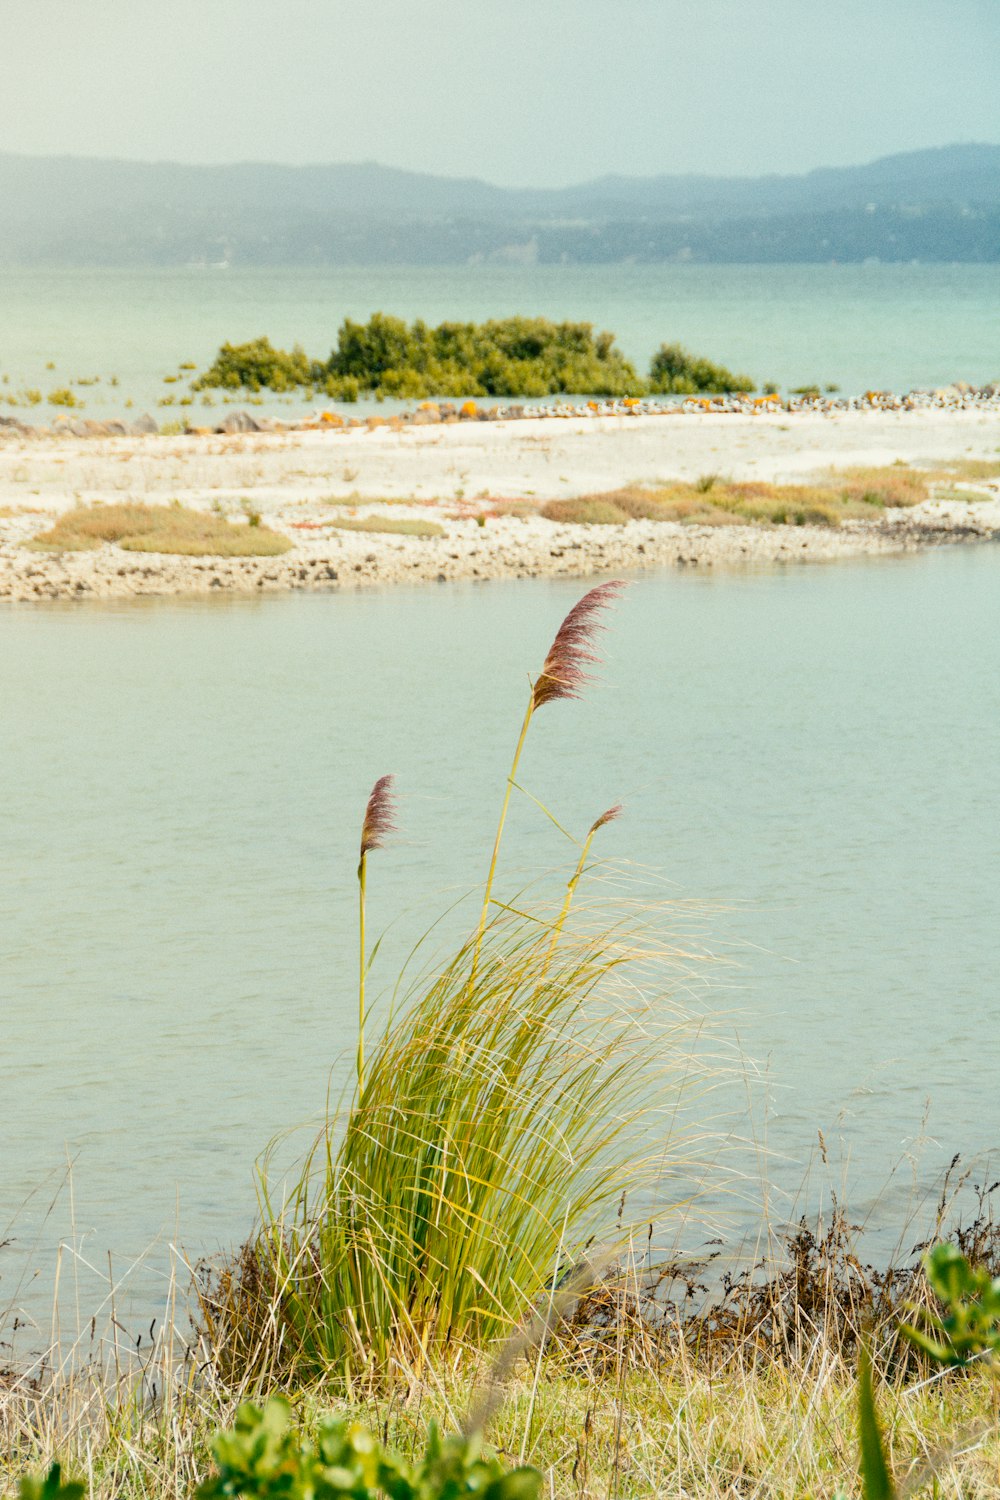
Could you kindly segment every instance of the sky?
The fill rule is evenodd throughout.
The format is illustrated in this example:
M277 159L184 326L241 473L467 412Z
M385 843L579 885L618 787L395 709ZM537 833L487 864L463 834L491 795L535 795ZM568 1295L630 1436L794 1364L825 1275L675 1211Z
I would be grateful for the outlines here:
M203 162L266 160L294 163L368 161L451 176L477 176L505 186L560 186L612 172L753 175L863 162L885 154L960 141L1000 142L1000 0L608 0L45 0L0 0L0 152L84 155Z

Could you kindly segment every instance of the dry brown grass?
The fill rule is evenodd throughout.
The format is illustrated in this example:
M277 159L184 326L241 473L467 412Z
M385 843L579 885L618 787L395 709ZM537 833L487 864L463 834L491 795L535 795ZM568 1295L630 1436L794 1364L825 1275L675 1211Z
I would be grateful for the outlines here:
M631 485L615 491L547 502L540 513L550 520L580 524L623 524L632 518L692 525L796 525L837 526L848 520L874 519L886 507L911 507L930 497L933 475L901 466L883 468L854 468L832 473L814 482L799 484L775 484L755 481L739 482L710 475L692 484L679 481L657 486Z
M931 475L924 471L910 468L904 465L893 465L888 467L861 467L835 471L829 477L829 484L846 500L879 507L910 507L929 499Z
M276 556L290 549L292 542L261 524L234 524L215 514L192 510L175 503L170 505L127 504L79 506L59 517L52 527L25 544L43 551L88 551L109 542L126 550L178 555L231 557L248 556Z
M586 525L622 525L629 519L628 515L616 502L617 498L615 494L603 496L599 495L553 500L541 506L541 515L550 521Z

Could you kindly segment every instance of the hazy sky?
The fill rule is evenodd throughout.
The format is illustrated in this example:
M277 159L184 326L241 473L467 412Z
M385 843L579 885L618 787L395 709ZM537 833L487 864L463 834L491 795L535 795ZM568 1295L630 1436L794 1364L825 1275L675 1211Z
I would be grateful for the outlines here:
M1000 142L1000 0L610 0L0 0L0 151L114 156L199 162L262 159L292 162L369 160L448 175L476 175L507 185L560 185L611 171L757 174L857 162L910 148L973 140Z

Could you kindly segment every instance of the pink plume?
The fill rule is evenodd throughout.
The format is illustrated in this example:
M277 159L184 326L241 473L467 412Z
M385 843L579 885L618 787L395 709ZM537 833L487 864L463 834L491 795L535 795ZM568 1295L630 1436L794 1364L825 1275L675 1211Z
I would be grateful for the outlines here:
M578 698L592 675L585 669L598 660L593 650L596 633L603 627L600 621L601 612L613 603L626 585L623 580L614 580L595 587L583 596L565 617L553 641L540 674L533 686L533 705L536 709L548 702L568 698Z

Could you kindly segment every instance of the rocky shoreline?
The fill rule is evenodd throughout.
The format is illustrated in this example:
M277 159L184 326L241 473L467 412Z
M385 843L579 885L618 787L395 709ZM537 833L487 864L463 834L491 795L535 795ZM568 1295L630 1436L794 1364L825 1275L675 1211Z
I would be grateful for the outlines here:
M875 555L1000 536L1000 483L991 477L974 486L950 485L946 496L837 525L696 524L635 519L620 525L585 525L543 518L538 509L548 500L596 493L626 484L663 484L665 475L694 482L704 474L788 484L861 465L976 463L1000 474L1000 411L873 411L782 415L707 414L691 422L648 416L605 416L602 420L465 421L406 430L356 428L336 436L326 431L113 437L96 442L75 437L0 442L0 601L15 602L327 590L435 582L618 572L656 567L737 568ZM88 551L42 552L28 544L62 512L82 504L168 504L175 501L244 522L251 513L292 542L290 550L277 557L224 558L131 552L109 543ZM426 537L337 527L346 516L348 525L412 523L443 534Z
M471 522L454 522L443 537L429 539L348 531L299 542L291 552L276 558L185 557L125 552L110 544L89 552L40 553L19 547L0 550L0 600L23 602L96 599L106 600L168 595L259 594L278 592L349 589L407 584L548 576L586 576L667 566L718 569L797 564L910 551L935 545L1000 539L1000 520L991 506L989 515L891 513L878 522L847 523L841 527L746 526L698 527L638 521L619 527L560 525L534 520L494 520L486 530Z
M362 416L334 408L317 410L298 420L285 420L237 408L216 424L200 424L187 415L162 427L148 412L134 418L59 417L50 425L29 423L11 415L0 415L0 438L39 442L62 438L93 439L165 435L198 437L254 433L351 432L386 427L392 430L459 423L655 417L659 418L722 415L766 417L782 414L840 414L864 412L970 412L1000 414L1000 381L977 387L961 381L945 387L899 392L872 390L850 397L821 393L817 388L781 397L777 392L761 395L748 393L700 394L671 398L622 397L587 399L558 397L540 403L427 400L386 415L375 413Z

